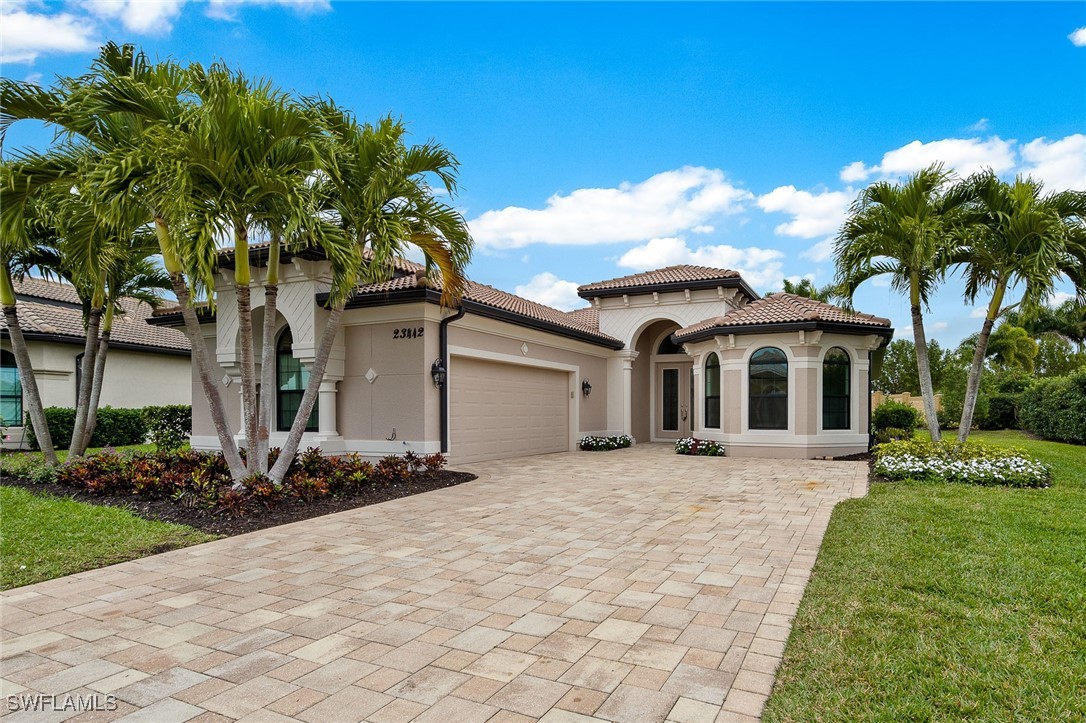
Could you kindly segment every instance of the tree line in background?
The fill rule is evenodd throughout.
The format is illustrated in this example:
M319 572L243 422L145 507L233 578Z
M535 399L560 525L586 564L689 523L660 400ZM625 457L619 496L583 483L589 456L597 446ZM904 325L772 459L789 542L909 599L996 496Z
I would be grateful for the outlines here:
M389 118L366 124L328 98L297 98L265 79L251 78L227 66L154 62L132 45L104 45L85 76L59 78L51 88L0 78L0 145L12 123L27 120L43 121L57 131L55 142L45 151L22 149L4 156L0 165L0 300L27 401L28 412L37 442L51 465L57 462L18 316L12 281L33 267L71 280L84 304L86 343L69 455L83 455L92 438L112 320L120 297L142 294L153 303L156 289L169 288L177 298L196 369L233 483L262 474L281 484L312 411L347 301L358 284L386 280L409 245L422 249L426 262L425 283L441 284L443 305L457 303L473 246L464 218L448 203L456 194L458 164L454 155L436 142L408 145L403 122ZM304 248L318 250L330 262L331 285L323 330L300 407L278 461L269 468L269 435L274 403L274 344L264 343L257 370L252 311L253 288L263 293L265 341L275 333L280 256ZM231 288L239 319L239 348L243 412L242 429L233 430L199 325L197 306L215 307L217 288ZM232 271L222 268L224 241L233 243ZM244 457L234 438L239 430L247 441Z

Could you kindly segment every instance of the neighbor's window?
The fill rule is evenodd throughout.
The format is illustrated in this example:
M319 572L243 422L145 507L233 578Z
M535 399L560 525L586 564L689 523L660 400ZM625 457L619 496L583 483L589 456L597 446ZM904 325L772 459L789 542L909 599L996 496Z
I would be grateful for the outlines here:
M778 348L766 347L756 351L750 358L749 379L749 428L757 430L782 430L788 428L788 364L786 354Z
M22 386L14 356L10 351L2 350L0 354L0 425L7 426L23 426L23 415Z
M721 375L719 358L716 353L710 353L706 359L704 380L705 392L705 428L721 428Z
M276 362L277 395L277 431L289 431L297 414L304 392L309 380L309 370L292 354L292 335L288 328L280 335L277 347ZM318 409L315 403L305 431L317 431Z
M837 346L827 352L823 364L823 428L827 430L844 430L850 428L850 359L847 352Z

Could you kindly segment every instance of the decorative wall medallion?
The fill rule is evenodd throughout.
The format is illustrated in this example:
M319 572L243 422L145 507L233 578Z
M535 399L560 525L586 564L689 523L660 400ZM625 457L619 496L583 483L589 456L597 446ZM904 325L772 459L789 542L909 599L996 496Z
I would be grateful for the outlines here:
M520 349L521 349L522 355L527 355L529 350L527 343L523 343Z
M366 372L365 377L368 382L372 384L376 379L378 375L377 374L374 369L371 368Z

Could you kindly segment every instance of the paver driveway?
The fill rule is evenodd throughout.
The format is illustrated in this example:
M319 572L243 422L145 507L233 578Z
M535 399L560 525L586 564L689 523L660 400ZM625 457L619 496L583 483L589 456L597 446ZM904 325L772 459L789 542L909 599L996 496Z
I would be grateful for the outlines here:
M438 721L442 723L530 720L687 721L740 720L759 714L834 503L866 492L866 464L849 462L781 461L678 457L667 446L643 445L628 451L550 455L473 465L480 479L464 485L215 542L10 591L3 595L3 693L98 694L99 705L116 696L116 712L9 715L8 720L110 719L168 721Z

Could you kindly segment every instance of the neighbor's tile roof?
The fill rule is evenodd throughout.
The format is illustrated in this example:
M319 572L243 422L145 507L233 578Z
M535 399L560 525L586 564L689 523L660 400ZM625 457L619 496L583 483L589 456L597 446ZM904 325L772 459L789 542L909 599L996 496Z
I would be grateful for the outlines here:
M619 340L600 332L598 326L598 316L593 320L579 315L575 312L568 313L483 284L470 281L466 283L464 299L533 320L546 322L560 327L590 335L603 341L621 344ZM408 273L384 282L359 286L356 293L360 295L372 295L419 288L417 272L424 270L421 265L405 262L405 268L416 273ZM434 290L440 290L440 282Z
M772 294L722 316L706 320L680 330L673 335L679 340L713 329L725 329L757 325L818 321L858 326L881 327L890 327L891 323L888 319L851 311L823 302L792 294L782 292Z
M566 312L568 316L585 325L598 330L599 326L599 310L595 307L588 307L572 311Z
M659 269L579 286L578 293L582 295L597 291L611 291L621 289L647 287L680 283L724 279L737 279L741 277L737 271L725 269L691 265L676 265Z
M81 302L74 288L69 284L26 276L22 281L14 281L20 325L24 333L47 335L63 338L85 339ZM111 342L154 348L188 351L190 347L187 337L177 329L149 325L145 319L153 313L149 304L129 298L124 298L118 303L125 313L115 314L111 336ZM0 328L6 329L6 321L0 317Z

